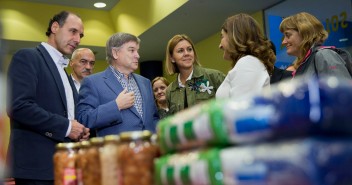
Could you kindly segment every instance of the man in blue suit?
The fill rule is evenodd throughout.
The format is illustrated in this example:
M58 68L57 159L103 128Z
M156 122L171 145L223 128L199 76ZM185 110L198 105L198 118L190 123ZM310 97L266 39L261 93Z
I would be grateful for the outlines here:
M126 33L116 33L110 37L106 44L106 52L109 65L105 71L91 75L83 79L79 94L79 102L77 106L77 117L79 121L89 128L97 130L97 135L100 136L115 134L126 131L149 130L155 133L156 124L159 118L156 106L154 100L152 88L150 80L137 74L133 73L138 67L138 61L140 57L138 53L140 40L136 36Z
M8 70L9 90L9 102L8 114L10 118L11 126L11 132L8 157L12 172L10 175L15 178L16 185L30 184L53 185L54 180L53 173L53 156L55 152L55 146L61 142L65 142L76 141L89 138L89 129L84 126L75 120L75 100L77 97L77 93L75 94L73 82L68 77L64 69L68 62L63 56L71 54L78 45L83 35L83 24L81 19L76 15L67 11L63 11L51 18L46 34L48 37L48 42L43 42L35 48L22 49L15 53Z

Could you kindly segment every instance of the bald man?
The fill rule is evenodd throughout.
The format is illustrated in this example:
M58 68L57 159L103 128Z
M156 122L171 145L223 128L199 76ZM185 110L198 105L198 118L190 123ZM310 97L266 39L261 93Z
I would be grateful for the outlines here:
M72 71L71 78L73 79L77 92L79 92L81 82L83 78L91 74L92 74L94 68L95 62L95 56L93 52L93 51L88 48L79 48L74 51L71 58L70 63L71 68L72 66Z

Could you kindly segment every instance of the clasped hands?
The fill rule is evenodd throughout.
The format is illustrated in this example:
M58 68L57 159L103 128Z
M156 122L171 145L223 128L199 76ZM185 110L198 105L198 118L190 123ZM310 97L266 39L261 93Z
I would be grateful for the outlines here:
M81 124L76 120L71 120L71 130L69 135L67 136L71 139L75 141L79 141L88 140L89 138L90 133L90 129L85 127L85 126Z

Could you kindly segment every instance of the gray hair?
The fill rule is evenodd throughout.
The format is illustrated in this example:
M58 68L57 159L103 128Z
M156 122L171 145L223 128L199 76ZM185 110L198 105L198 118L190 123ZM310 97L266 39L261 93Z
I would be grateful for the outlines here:
M135 42L138 44L140 44L140 39L134 35L128 33L118 32L120 33L116 33L110 37L108 41L106 43L106 59L109 64L111 64L114 59L113 57L112 50L114 48L120 48L122 45L131 41Z
M75 50L74 51L71 56L71 60L75 59L80 52L82 51L89 50L90 52L94 54L94 53L91 49L87 48L79 48Z

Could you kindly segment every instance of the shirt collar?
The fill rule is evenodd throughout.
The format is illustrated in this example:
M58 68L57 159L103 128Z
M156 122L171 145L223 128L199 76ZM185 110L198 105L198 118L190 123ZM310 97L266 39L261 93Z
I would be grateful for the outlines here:
M43 42L40 44L42 44L44 48L45 47L49 54L52 58L55 64L60 66L67 67L69 62L69 59L67 58L55 48L47 43Z
M180 74L178 74L178 81L179 87L185 87L185 85L183 85L180 79ZM191 80L193 73L193 69L192 71L186 80L186 81Z
M111 65L110 66L110 67L113 73L115 73L116 77L120 79L125 79L125 75L116 69ZM131 78L132 73L128 75L128 79Z

